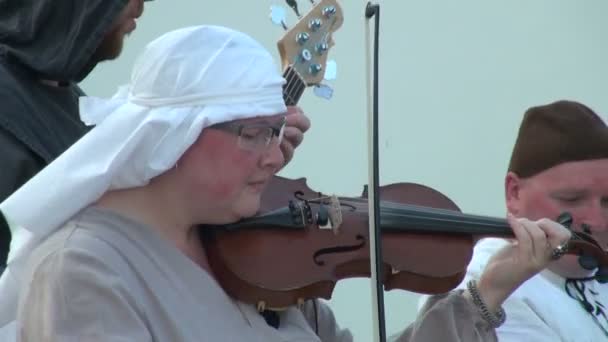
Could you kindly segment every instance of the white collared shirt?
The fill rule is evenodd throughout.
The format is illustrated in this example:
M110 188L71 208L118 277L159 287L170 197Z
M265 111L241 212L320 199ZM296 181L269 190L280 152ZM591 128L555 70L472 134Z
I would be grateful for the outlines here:
M597 317L597 322L583 307L579 301L570 297L565 290L566 279L548 270L545 270L527 281L514 292L504 303L503 307L507 315L507 320L497 331L499 342L589 342L608 341L608 336L599 325L608 328L608 321L601 315ZM469 279L478 279L490 258L499 249L507 244L506 240L494 238L488 238L478 242L474 250L474 255L468 267L465 279L458 287L464 289ZM589 302L594 306L594 310L602 305L608 305L608 284L601 284L594 280L585 282L585 294ZM427 300L428 296L421 296L419 308Z

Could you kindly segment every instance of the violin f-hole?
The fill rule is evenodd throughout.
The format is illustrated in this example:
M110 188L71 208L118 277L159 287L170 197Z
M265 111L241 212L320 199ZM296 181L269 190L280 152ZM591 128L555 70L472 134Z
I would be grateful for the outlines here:
M319 259L324 255L340 253L346 253L359 250L363 248L366 244L366 239L361 235L357 235L356 238L360 243L349 246L340 246L325 248L318 251L314 253L313 258L314 263L319 266L325 266L325 261Z

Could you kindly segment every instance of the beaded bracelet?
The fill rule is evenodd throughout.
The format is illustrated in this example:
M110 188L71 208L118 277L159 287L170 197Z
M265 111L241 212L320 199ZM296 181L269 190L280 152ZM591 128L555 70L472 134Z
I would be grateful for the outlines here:
M477 306L483 319L490 324L491 327L496 328L500 326L505 322L506 318L506 313L502 307L495 313L491 313L487 306L483 301L481 297L477 288L476 281L472 279L467 283L467 288L470 294L474 304Z

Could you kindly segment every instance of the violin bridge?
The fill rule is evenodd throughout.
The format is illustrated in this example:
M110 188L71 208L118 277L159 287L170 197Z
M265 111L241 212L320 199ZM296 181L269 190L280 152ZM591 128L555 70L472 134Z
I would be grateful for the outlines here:
M259 312L263 312L266 308L266 303L263 301L259 301L257 304L257 309Z
M339 233L339 229L343 221L342 213L341 210L341 206L338 198L336 195L332 195L330 199L329 208L328 214L331 222L332 222L332 229L336 235Z
M319 224L319 229L331 229L336 236L339 232L339 229L343 221L340 202L336 195L332 195L329 199L328 207L326 210L323 206L324 217L327 217L327 220L322 221L328 221L324 224Z

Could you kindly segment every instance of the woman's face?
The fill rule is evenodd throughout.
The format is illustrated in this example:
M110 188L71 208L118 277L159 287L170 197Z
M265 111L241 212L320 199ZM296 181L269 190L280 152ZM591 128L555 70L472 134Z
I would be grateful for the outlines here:
M195 212L195 217L205 224L224 224L234 222L242 218L255 215L259 211L261 195L272 176L283 165L284 159L279 145L284 126L285 114L275 116L238 120L213 126L205 129L195 144L187 151L179 162L180 176L187 177L187 191L189 200L193 202L193 210L199 210L200 216Z

